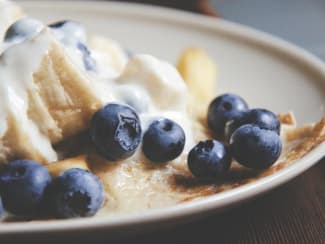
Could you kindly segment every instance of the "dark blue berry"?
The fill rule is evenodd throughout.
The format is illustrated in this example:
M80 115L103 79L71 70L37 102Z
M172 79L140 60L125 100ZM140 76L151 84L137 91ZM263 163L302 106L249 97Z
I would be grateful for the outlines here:
M148 111L150 102L150 99L146 91L143 90L131 85L121 85L115 90L115 94L120 102L128 105L134 109L138 114Z
M270 167L279 157L281 153L282 147L281 140L279 136L275 131L271 130L263 129L255 125L251 124L247 124L242 126L235 130L231 137L230 142L230 148L233 156L237 162L247 167L255 169L264 169Z
M140 120L136 112L131 107L119 104L112 103L107 105L95 113L92 119L90 130L91 138L98 152L109 160L121 160L132 156L135 152L141 141L141 129Z
M5 34L4 39L5 42L18 41L23 41L23 40L32 38L42 31L41 30L44 28L44 25L39 21L35 19L31 18L22 18L11 25L7 30Z
M46 167L36 162L29 160L17 160L9 163L1 173L0 176L0 188L4 206L6 210L14 214L21 215L28 215L32 214L38 210L43 199L45 190L51 181L51 177Z
M246 102L242 98L237 95L233 94L224 94L215 98L210 104L208 110L207 122L209 127L216 135L220 137L224 137L225 124L229 121L241 115L241 113L248 110L248 106Z
M261 128L275 131L276 133L280 134L280 123L276 115L272 112L268 110L264 109L251 109L246 112L242 113L242 115L237 117L234 119L226 123L225 132L225 136L228 142L232 134L236 129L245 124L253 124Z
M96 62L91 55L91 53L87 47L87 46L81 43L79 43L78 42L77 47L82 53L83 57L83 61L85 69L89 71L96 71Z
M62 20L55 22L48 25L50 28L60 28L68 22L70 21L68 20Z
M147 158L153 162L161 163L169 161L174 159L179 156L182 152L184 148L185 142L185 134L182 128L178 124L173 121L169 119L160 119L162 120L157 120L151 123L148 129L145 133L143 137L143 144L142 149L144 154Z
M54 179L47 192L46 201L51 211L56 217L65 218L86 217L95 215L100 208L102 207L104 199L104 189L98 177L88 171L77 168L73 168L64 172L56 178Z
M188 166L193 175L199 178L206 179L215 179L221 176L226 172L227 172L230 167L231 161L231 156L229 151L225 145L218 141L214 140L205 140L207 141L202 141L193 148L190 152L188 156Z
M124 51L126 55L128 58L132 58L134 55L135 57L135 55L134 51L133 51L129 49L124 49Z

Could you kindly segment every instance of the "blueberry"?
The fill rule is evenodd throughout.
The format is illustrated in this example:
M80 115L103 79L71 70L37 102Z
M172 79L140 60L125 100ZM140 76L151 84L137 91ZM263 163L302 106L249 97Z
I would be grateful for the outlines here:
M77 48L82 52L83 57L83 61L85 69L89 71L96 71L96 63L95 59L91 56L91 52L89 50L86 45L85 45L80 42L80 43L77 44Z
M280 122L277 117L274 113L268 110L264 109L251 109L245 116L246 123L249 123L254 124L263 129L273 130L274 131L278 134L280 134Z
M160 120L156 120L150 124L149 128L148 128L143 137L143 144L142 149L145 156L150 160L154 162L160 163L169 161L174 159L179 156L182 152L184 148L185 142L185 134L182 128L178 124L173 121L169 119L162 119Z
M141 142L141 129L140 120L136 112L131 107L119 104L112 103L107 105L95 113L92 119L90 130L91 138L98 152L106 158L110 160L121 160L129 157L133 155Z
M104 189L98 177L88 171L77 168L73 168L64 172L54 179L46 193L46 201L51 211L56 217L63 218L88 217L96 214L103 204L104 198Z
M56 28L60 28L64 26L68 21L69 23L69 20L62 20L60 21L59 21L49 24L48 27L56 29Z
M235 130L231 137L230 142L230 148L233 156L237 162L247 167L255 169L264 169L270 167L279 157L281 153L282 148L282 144L279 136L276 131L264 129L252 124L247 124L242 126Z
M272 112L268 110L264 109L251 109L246 112L242 113L242 115L237 117L230 121L226 123L225 132L226 139L229 140L231 135L236 129L245 124L253 124L261 128L275 131L278 134L280 134L280 123L276 115Z
M208 113L207 120L209 128L218 136L223 137L224 133L225 124L229 121L241 115L241 113L248 110L248 106L246 102L242 98L237 95L233 94L224 94L215 98L210 104L208 109Z
M223 175L230 168L231 160L231 156L229 151L225 145L218 141L214 140L205 140L207 141L202 141L193 148L190 152L188 156L188 166L193 175L199 178L206 179L214 179L218 177Z
M66 45L76 46L79 43L83 43L84 45L87 41L87 36L85 28L78 22L70 20L63 20L48 25L53 31L54 33L58 38L60 40Z
M30 39L34 37L39 33L40 33L44 26L41 22L35 19L26 17L19 20L12 24L7 30L4 37L4 41L7 42L11 42L13 41L18 42L22 41L26 39Z
M4 170L0 173L0 187L4 205L5 209L14 214L21 215L29 215L37 211L43 199L44 194L46 187L51 183L51 177L46 167L36 162L29 160L15 160L6 165Z

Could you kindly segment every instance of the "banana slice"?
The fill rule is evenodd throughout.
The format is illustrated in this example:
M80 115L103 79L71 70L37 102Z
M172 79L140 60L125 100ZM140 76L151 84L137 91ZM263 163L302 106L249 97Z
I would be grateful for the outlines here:
M198 48L186 48L180 55L179 59L177 63L177 68L179 72L187 84L192 97L190 101L189 107L191 114L197 116L202 115L205 111L209 102L212 100L216 93L217 67L215 63L208 55L205 50Z
M41 126L43 132L50 138L52 143L56 143L83 130L87 127L92 114L102 105L97 98L95 91L91 88L92 84L90 79L73 63L65 53L63 47L53 39L52 45L48 51L48 55L44 56L42 60L40 69L33 74L34 83L36 87L31 92L30 98L31 106L29 110L30 114L34 121L42 121ZM52 118L54 124L46 123ZM47 117L43 120L40 116ZM56 124L57 128L53 128Z
M82 50L77 47L65 45L51 29L46 28L34 38L25 40L15 45L9 45L0 57L0 102L0 162L5 162L17 158L26 158L36 160L43 163L47 163L57 161L58 156L52 145L60 142L67 138L77 134L87 128L93 113L99 109L103 104L108 102L112 99L109 95L109 88L101 78L110 79L120 74L127 60L124 50L115 42L104 38L89 35L87 44L92 51ZM85 55L92 55L97 65L101 70L86 70L85 65Z
M10 47L0 56L0 139L1 143L0 150L0 161L6 161L16 158L29 158L45 163L58 160L52 144L59 142L68 137L76 134L88 127L92 114L101 107L101 103L97 97L92 82L84 71L67 54L61 43L57 41L50 31L46 29L35 38Z
M55 177L67 170L73 168L78 168L86 170L90 170L89 169L86 159L87 158L86 155L81 155L76 157L70 158L53 163L46 166L48 169L52 177Z

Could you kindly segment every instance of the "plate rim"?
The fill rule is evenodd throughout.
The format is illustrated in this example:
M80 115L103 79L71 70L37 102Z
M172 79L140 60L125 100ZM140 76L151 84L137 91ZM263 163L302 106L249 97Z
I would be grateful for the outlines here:
M136 224L146 224L158 221L172 221L179 218L184 218L196 214L211 212L242 201L250 199L274 188L292 179L306 170L315 164L324 156L325 148L325 142L323 142L302 158L296 162L270 175L236 188L229 190L197 200L159 209L146 210L145 212L104 217L46 221L38 221L18 223L10 223L6 222L0 225L0 236L10 234L46 233L60 232L62 233L85 230L89 231L101 229L116 228L125 227ZM323 78L323 83L325 83L325 64L321 59L301 48L280 38L256 29L228 21L205 16L180 10L143 4L129 3L92 1L91 6L88 1L76 1L66 2L65 1L28 1L18 2L24 7L49 8L45 5L68 8L84 8L88 11L103 11L114 12L117 14L129 14L164 20L168 19L169 22L177 22L188 25L204 28L234 36L253 43L257 45L261 45L282 54L286 54L296 62L306 65L311 70Z

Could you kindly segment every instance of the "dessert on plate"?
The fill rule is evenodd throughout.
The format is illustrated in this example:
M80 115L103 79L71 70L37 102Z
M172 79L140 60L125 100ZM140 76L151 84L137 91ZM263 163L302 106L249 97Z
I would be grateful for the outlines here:
M114 40L88 33L80 23L70 20L47 24L27 16L12 2L0 1L0 13L7 12L6 25L0 27L0 101L0 215L5 208L4 220L20 218L34 219L45 218L66 218L123 214L168 206L204 197L239 186L270 174L298 160L313 148L325 140L325 117L317 123L297 127L293 113L288 111L277 115L266 109L250 108L243 98L235 94L216 94L217 67L215 63L201 48L189 48L182 51L176 67L148 54L129 54Z

